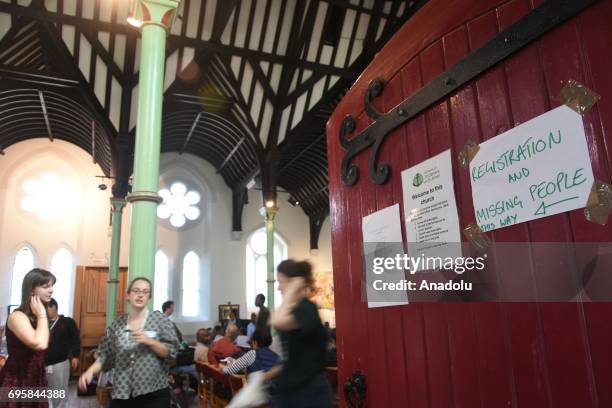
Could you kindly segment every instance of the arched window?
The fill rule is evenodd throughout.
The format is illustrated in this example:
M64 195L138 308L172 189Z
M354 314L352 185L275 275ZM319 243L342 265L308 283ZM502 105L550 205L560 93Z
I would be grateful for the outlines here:
M155 257L155 266L154 289L154 296L153 300L154 304L154 310L160 310L164 301L169 300L168 274L169 276L169 261L167 255L161 250L157 250Z
M58 313L71 316L73 294L71 293L73 269L73 258L71 252L64 248L60 248L53 256L51 262L51 272L56 276L56 282L54 286L54 292L53 297L58 301Z
M261 228L252 233L247 241L246 250L246 276L247 304L249 309L253 308L253 304L255 297L258 293L262 293L267 296L267 261L266 257L267 247L267 238L265 228ZM275 281L276 279L276 266L283 260L287 259L287 245L277 233L274 237L274 259ZM277 283L275 286L275 307L279 306L281 301L281 295Z
M21 291L23 279L27 272L34 268L35 260L32 249L27 246L25 246L19 249L15 257L13 268L11 291L11 299L10 303L14 305L19 305L21 302Z
M188 252L183 259L182 276L182 291L181 295L182 307L182 315L186 317L197 317L200 313L200 260L197 254L192 251Z

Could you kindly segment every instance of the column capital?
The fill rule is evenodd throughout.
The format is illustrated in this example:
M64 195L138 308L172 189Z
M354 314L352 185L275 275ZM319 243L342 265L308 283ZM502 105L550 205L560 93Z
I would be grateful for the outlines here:
M259 211L261 215L265 218L266 221L273 221L275 217L275 216L278 212L278 207L272 207L262 206Z
M111 207L113 212L117 212L121 213L126 204L127 203L125 199L117 197L111 197L110 200Z
M134 11L134 18L141 22L142 26L149 24L162 26L167 31L169 31L175 19L181 0L135 0Z

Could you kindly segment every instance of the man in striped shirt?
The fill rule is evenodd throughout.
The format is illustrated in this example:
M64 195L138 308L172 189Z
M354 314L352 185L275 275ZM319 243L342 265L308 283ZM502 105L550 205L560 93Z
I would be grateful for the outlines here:
M278 363L279 356L269 349L272 339L269 330L261 330L257 329L253 334L252 342L253 348L237 360L229 359L227 364L222 370L224 374L236 374L245 370L249 373L257 371L267 371Z

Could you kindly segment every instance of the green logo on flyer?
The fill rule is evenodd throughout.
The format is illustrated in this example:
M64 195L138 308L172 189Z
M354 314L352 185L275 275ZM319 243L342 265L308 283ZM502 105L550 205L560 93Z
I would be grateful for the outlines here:
M422 184L424 179L423 178L422 174L418 173L416 173L413 179L413 185L414 187L418 187Z

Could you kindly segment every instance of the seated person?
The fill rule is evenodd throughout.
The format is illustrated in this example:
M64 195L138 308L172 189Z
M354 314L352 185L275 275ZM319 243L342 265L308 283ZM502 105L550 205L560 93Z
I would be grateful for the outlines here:
M245 353L250 350L251 350L250 338L246 335L246 329L243 328L239 330L240 334L236 339L235 344L240 348L243 353Z
M231 324L238 326L237 317L235 313L231 311L228 317L228 318L223 321L223 327L225 331L227 331L227 327Z
M193 360L199 360L204 362L208 362L208 353L210 341L210 336L207 329L201 328L196 332L196 347L193 353ZM170 369L171 374L188 374L190 377L190 387L194 389L197 388L197 382L199 378L199 375L196 368L195 363L192 362L188 364L174 367ZM182 384L176 384L174 388L180 388Z
M174 310L174 301L170 300L168 300L162 304L162 312L166 317L172 324L177 337L179 342L179 343L183 349L187 346L184 342L182 334L175 323L171 320L170 321L170 316L173 314Z
M252 339L252 336L256 328L256 325L257 317L256 313L251 313L251 320L247 326L247 332L246 334L249 338L249 340Z
M186 390L184 388L184 384L176 379L173 375L169 375L168 378L169 385L174 395L171 398L172 401L178 404L179 407L189 407L189 400L187 396Z
M249 374L256 371L267 371L273 367L278 363L279 356L269 349L269 347L272 342L272 338L269 330L256 330L253 334L253 350L249 351L241 357L232 361L226 366L222 370L224 374L236 374L246 369Z
M223 330L221 325L216 325L214 328L214 332L211 334L213 337L212 343L214 344L215 343L223 338Z
M211 342L211 337L209 333L208 329L201 328L197 331L196 336L196 346L194 354L194 360L200 360L198 361L208 362L208 352Z
M225 336L216 342L209 348L208 355L208 362L214 366L218 366L220 360L229 357L235 357L241 355L241 349L234 343L239 334L238 329L236 325L230 324L227 329Z

